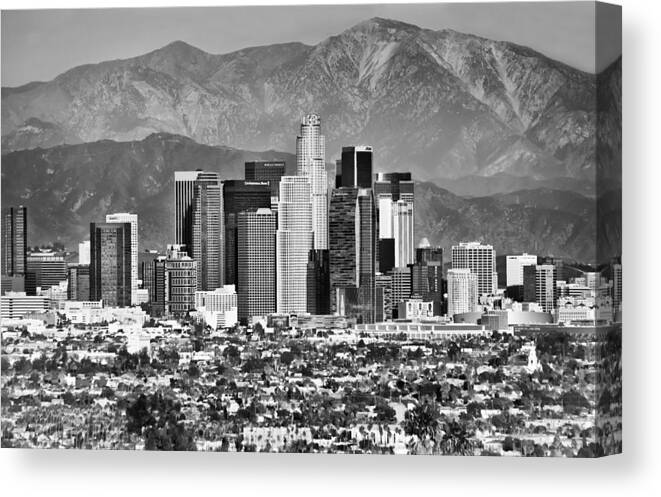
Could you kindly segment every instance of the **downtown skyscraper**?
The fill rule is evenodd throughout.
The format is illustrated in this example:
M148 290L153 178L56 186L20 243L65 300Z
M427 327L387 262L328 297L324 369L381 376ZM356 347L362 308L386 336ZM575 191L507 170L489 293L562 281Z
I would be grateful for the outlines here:
M470 312L474 312L477 307L478 293L478 277L469 268L462 268L458 269L449 269L447 274L448 294L448 305L447 314L451 317L457 314Z
M372 169L373 171L373 148L366 145L364 146L348 146L342 148L341 161L341 171L340 186L347 187L372 188L373 180Z
M523 267L523 300L527 302L535 302L539 304L544 312L554 312L558 296L556 267L551 264L540 264L538 265L527 265Z
M435 306L434 313L440 313L440 308L443 298L443 260L441 247L432 247L428 240L424 238L416 250L416 260L415 264L411 265L411 290L412 296L420 298L426 301L433 301Z
M253 161L245 162L244 176L245 182L257 182L268 181L271 188L271 195L277 205L277 199L279 195L279 186L281 177L285 175L286 165L285 161L277 160L272 160L266 161L262 160L260 161Z
M315 114L309 114L303 118L300 129L300 133L296 141L297 175L308 178L310 185L310 190L312 209L312 230L314 234L314 249L321 250L328 248L328 183L325 165L325 137L321 133L321 118Z
M137 214L125 213L106 214L106 223L131 223L131 305L137 305L138 275L138 253L139 249L138 244L138 218Z
M371 188L342 187L332 191L330 206L329 233L329 255L330 271L331 311L344 315L357 317L360 323L374 323L375 309L376 237L376 226L377 220Z
M175 171L175 235L176 245L182 246L197 263L198 290L212 290L221 286L224 278L224 266L223 205L222 184L217 173L198 170L196 171Z
M415 222L414 213L414 184L409 173L376 173L374 183L374 192L379 221L379 257L385 260L392 260L395 267L404 267L415 262L414 227Z
M222 187L216 173L204 173L198 177L195 183L192 210L191 237L187 252L197 264L197 290L213 290L222 286L223 251L222 246Z
M123 307L131 305L131 223L90 223L90 235L91 257L89 272L90 278L90 300L102 300L105 306L111 306Z
M24 276L27 270L27 208L22 205L16 208L12 207L6 209L2 214L1 252L0 256L2 265L1 270L1 274L7 276Z
M271 180L279 185L281 176L277 176L277 180L273 179L250 180L228 180L223 182L223 216L224 243L223 247L224 253L224 284L239 285L238 278L238 217L241 212L248 210L272 207L273 198L277 199L279 194L273 195ZM248 165L253 163L246 163L246 175L252 177L259 174L259 169L250 173Z
M452 269L470 269L471 273L477 277L477 283L478 297L482 295L492 295L497 292L496 253L492 245L484 245L478 242L463 242L451 247L451 255Z
M313 248L314 241L311 186L309 179L305 176L282 176L280 184L280 191L278 209L278 227L276 235L276 307L278 313L293 314L305 313L307 309L307 289L306 284L309 253Z
M338 302L342 289L351 287L356 289L359 284L358 266L359 228L357 224L358 208L357 197L359 189L350 187L342 187L333 190L331 194L329 214L329 254L330 270L331 312L338 312Z
M238 297L238 318L244 322L253 316L265 316L276 311L276 280L275 276L276 254L276 239L277 215L267 207L239 212L238 217L237 241L238 277L237 293Z

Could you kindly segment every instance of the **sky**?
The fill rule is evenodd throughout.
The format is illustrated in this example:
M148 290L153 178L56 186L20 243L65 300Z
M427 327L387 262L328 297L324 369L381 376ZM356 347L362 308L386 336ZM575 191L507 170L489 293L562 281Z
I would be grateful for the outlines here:
M75 66L107 60L128 58L149 52L176 40L182 40L210 53L226 53L246 47L293 41L315 44L364 20L377 16L399 20L434 30L448 28L493 39L509 41L530 47L550 57L585 71L594 72L603 68L620 54L621 29L613 16L607 16L600 30L603 42L595 64L595 7L593 2L526 2L522 3L456 4L400 4L232 7L207 7L53 10L3 10L1 18L1 65L3 86L17 86L32 81L46 81Z

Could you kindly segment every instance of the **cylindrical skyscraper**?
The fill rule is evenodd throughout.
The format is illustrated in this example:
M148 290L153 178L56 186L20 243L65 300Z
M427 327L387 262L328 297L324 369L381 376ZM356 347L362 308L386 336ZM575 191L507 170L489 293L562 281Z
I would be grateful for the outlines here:
M314 249L328 249L328 188L327 175L325 167L325 137L321 133L321 121L319 115L311 114L304 117L301 124L301 130L296 142L297 168L297 176L303 176L309 179L312 210L312 229L314 233Z

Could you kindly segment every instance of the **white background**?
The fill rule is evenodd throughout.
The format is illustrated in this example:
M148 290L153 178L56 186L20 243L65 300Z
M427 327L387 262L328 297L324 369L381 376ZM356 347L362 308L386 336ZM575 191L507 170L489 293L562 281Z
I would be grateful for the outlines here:
M287 495L302 493L316 495L386 495L521 495L536 496L611 495L661 495L659 371L661 307L659 297L661 246L659 242L661 184L659 180L661 135L660 79L661 19L659 2L648 0L624 0L623 4L624 126L624 291L626 298L624 341L624 455L596 460L367 456L117 452L0 450L0 490L3 495L131 495L192 494ZM152 1L57 1L59 7L183 5L185 1ZM52 7L56 4L40 1L0 1L1 8ZM239 4L218 1L194 3L201 5ZM258 4L277 3L260 0Z

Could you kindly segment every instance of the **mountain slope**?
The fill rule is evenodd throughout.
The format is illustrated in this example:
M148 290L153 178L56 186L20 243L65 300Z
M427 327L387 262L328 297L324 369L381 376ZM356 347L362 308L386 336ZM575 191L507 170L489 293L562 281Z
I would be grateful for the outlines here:
M342 145L368 143L377 149L379 170L407 169L420 179L505 175L541 180L568 177L594 181L596 154L596 77L558 63L528 48L447 30L433 31L391 20L375 18L359 24L312 47L298 43L249 48L224 55L211 55L180 41L138 57L77 67L48 82L3 90L2 104L3 150L53 145L37 134L21 141L11 137L32 117L61 129L61 142L112 140L139 140L155 132L177 133L209 145L227 144L247 150L293 150L298 119L308 111L322 115L329 161L338 155ZM605 150L614 149L605 138Z

